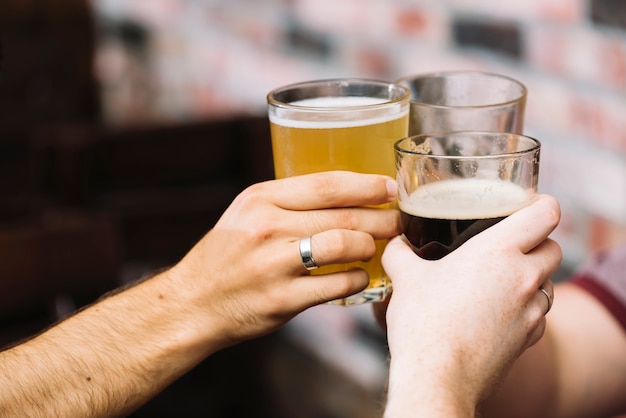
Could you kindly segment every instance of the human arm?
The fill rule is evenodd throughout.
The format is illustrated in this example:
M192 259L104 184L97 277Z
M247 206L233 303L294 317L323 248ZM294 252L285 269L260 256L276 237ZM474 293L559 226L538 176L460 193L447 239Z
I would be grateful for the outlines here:
M391 358L386 418L415 417L473 417L481 401L487 396L514 361L525 349L536 342L544 331L547 302L545 295L538 290L542 285L550 294L552 285L549 279L560 263L561 253L559 246L547 237L556 226L560 217L558 204L550 197L542 196L530 206L516 213L471 239L457 250L440 260L428 261L418 258L402 240L396 239L389 244L383 256L383 264L395 287L386 312L387 334Z
M568 281L555 285L555 291L557 302L547 318L547 328L544 336L537 344L526 351L516 362L502 385L483 406L484 417L500 417L504 414L512 418L535 417L592 418L616 416L626 412L626 332L613 315L595 296L572 282ZM624 274L624 270L620 268L620 274Z
M369 259L375 252L374 239L390 238L400 232L397 211L361 207L389 202L396 198L395 182L387 177L343 172L318 174L256 184L240 194L212 229L174 266L126 290L114 293L32 339L0 353L0 416L116 416L128 414L209 355L225 347L271 332L308 307L360 291L368 284L367 273L359 270L311 277L300 259L298 240L311 235L316 260L320 265Z

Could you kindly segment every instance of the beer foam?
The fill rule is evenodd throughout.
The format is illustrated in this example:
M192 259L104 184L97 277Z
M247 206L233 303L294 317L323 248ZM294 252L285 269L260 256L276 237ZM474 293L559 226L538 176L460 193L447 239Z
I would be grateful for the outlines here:
M408 106L402 110L403 103L398 102L386 107L374 107L391 102L387 99L358 96L343 96L341 97L321 97L296 101L289 104L292 108L284 112L298 112L297 108L301 108L302 113L293 118L282 117L270 110L269 119L271 123L287 127L312 129L345 128L370 125L387 122L405 116L409 111ZM345 108L353 108L350 113Z
M364 106L380 104L390 101L387 99L359 96L342 96L340 97L321 97L301 100L289 103L294 106L309 107L336 108L359 106Z
M510 182L488 179L462 179L458 180L445 180L420 186L409 196L401 200L399 204L401 211L419 217L457 220L482 219L508 216L528 203L529 199L529 192L517 185Z

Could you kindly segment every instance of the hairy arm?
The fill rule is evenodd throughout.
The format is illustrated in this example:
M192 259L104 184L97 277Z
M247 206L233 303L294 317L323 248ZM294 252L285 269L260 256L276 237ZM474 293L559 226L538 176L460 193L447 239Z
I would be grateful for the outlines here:
M193 313L187 307L193 304L168 273L164 272L124 292L113 295L71 317L31 340L0 353L0 415L40 417L61 416L111 416L122 415L137 408L204 358L224 345L224 341L206 340L201 337L213 333L202 333L194 325ZM210 322L203 326L213 326Z
M388 177L344 172L328 172L255 184L240 194L212 229L172 268L121 292L113 294L30 340L0 353L0 416L106 416L127 415L207 356L222 348L272 332L309 307L358 292L368 284L367 272L356 270L311 276L303 264L299 249L299 239L311 236L316 261L321 265L370 259L376 251L375 239L387 239L397 235L400 229L397 211L363 207L394 201L397 191L394 181Z

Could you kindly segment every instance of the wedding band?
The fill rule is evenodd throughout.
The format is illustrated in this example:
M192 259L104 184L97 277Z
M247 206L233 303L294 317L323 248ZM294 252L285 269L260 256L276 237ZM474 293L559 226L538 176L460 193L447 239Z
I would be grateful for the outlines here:
M547 309L545 313L546 314L551 310L552 304L552 300L547 291L542 287L540 287L539 290L540 291L546 296L548 304Z
M314 259L312 254L311 243L311 237L307 237L300 240L299 244L299 248L300 254L304 267L308 270L313 270L319 268L319 266Z

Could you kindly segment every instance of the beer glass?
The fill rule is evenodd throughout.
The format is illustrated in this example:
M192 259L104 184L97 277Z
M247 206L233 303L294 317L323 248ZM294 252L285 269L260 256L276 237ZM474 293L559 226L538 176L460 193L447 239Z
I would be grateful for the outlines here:
M306 82L285 86L272 91L267 95L275 174L277 178L334 170L344 170L363 173L383 174L393 177L395 173L393 145L395 141L408 135L409 94L406 88L390 82L361 79L332 79ZM390 282L383 270L380 259L387 240L377 240L377 254L370 261L328 266L313 270L311 274L324 274L358 267L367 270L371 283L364 291L351 297L333 302L343 306L371 302L382 301L390 290ZM390 203L380 207L391 207Z
M474 235L493 225L531 202L537 193L540 153L540 143L535 138L511 133L460 131L452 133L426 134L405 138L395 143L399 204L404 235L418 256L427 259L439 259L453 251Z
M470 71L459 71L409 76L398 80L399 84L406 86L411 91L411 103L409 129L409 136L425 133L467 130L523 133L524 115L527 91L523 84L511 78L498 74Z

